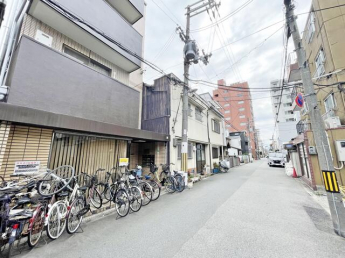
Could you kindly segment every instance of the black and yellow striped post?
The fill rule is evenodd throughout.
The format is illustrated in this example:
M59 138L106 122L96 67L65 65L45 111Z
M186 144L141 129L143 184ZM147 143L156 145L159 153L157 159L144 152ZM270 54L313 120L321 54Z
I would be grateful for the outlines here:
M181 170L185 172L189 171L188 170L188 154L186 153L181 153Z
M322 171L325 186L325 190L328 192L335 193L339 193L339 186L337 180L337 179L335 171Z

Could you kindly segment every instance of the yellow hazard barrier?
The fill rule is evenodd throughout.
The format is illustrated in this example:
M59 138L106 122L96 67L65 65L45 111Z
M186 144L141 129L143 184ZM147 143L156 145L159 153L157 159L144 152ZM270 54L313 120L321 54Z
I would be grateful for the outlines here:
M329 192L335 193L339 193L339 186L337 180L335 171L322 171L325 187L326 191Z

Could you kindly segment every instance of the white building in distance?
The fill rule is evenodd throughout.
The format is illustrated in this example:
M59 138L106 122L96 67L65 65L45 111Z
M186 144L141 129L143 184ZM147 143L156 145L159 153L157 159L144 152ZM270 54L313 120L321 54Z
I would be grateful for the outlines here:
M273 138L274 143L273 146L275 150L283 150L283 144L289 142L297 133L296 126L298 119L296 122L296 115L300 114L294 114L292 104L294 100L291 97L292 88L284 88L283 91L281 89L283 85L281 80L275 80L270 83L271 90L270 93L273 113L275 118L276 124L274 133Z

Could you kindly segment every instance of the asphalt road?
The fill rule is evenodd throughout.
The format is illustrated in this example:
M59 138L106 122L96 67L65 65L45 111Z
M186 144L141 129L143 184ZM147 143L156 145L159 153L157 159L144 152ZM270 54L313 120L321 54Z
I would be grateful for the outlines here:
M117 220L115 211L104 217L100 217L82 225L84 232L70 236L67 233L57 240L46 243L42 241L40 245L30 251L26 248L14 257L61 257L65 258L88 257L151 257L276 257L345 257L345 240L334 234L328 213L323 210L305 190L299 180L287 177L282 168L269 168L264 160L232 169L229 173L216 175L195 184L193 188L178 194L167 194L136 213L131 214L126 217Z

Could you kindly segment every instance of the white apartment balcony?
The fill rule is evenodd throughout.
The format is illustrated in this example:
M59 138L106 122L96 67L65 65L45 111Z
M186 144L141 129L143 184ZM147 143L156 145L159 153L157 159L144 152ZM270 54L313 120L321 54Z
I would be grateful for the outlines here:
M142 37L113 7L103 0L55 0L54 2L45 0L33 0L29 10L29 14L39 20L106 59L129 73L139 69L141 65L141 61L120 47L122 46L141 57L142 49ZM128 0L114 1L123 3L126 7ZM103 32L109 39L102 35ZM135 2L141 2L138 0L132 0Z
M133 24L143 17L144 11L144 0L121 0L123 1L115 0L106 0L109 4L119 12L129 23Z

